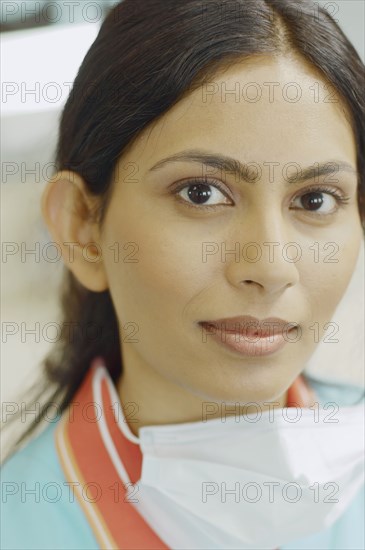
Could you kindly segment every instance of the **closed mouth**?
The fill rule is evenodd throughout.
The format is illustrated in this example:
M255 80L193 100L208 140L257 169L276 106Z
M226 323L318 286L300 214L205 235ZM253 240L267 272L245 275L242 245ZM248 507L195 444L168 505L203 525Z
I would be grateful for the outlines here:
M278 318L273 318L273 317L261 320L250 316L236 317L222 319L215 321L200 321L199 324L210 332L213 330L226 333L239 334L243 336L265 338L276 335L285 334L299 325L295 322L291 322Z

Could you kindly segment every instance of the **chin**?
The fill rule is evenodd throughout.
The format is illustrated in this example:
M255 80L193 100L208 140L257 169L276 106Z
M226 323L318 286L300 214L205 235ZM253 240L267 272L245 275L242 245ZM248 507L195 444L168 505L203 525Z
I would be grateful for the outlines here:
M247 384L243 383L237 384L237 379L230 384L226 382L223 386L212 387L194 391L203 401L220 405L224 404L234 406L238 403L244 405L250 403L262 405L269 402L279 402L286 391L288 387L288 383L274 384L265 384L258 387L256 383Z

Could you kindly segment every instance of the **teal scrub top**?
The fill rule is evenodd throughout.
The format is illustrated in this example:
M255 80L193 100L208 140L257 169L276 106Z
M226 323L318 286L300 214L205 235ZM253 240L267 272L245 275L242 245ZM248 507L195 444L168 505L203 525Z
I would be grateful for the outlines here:
M60 417L9 458L1 469L1 549L6 550L69 550L92 550L100 548L91 528L83 511L68 485L60 465L54 442L54 432ZM330 528L295 541L280 547L281 550L365 550L364 520L365 516L365 494L363 486L345 512ZM331 384L306 375L306 379L316 392L320 405L333 401L340 406L349 406L364 402L364 390L357 386L338 384Z

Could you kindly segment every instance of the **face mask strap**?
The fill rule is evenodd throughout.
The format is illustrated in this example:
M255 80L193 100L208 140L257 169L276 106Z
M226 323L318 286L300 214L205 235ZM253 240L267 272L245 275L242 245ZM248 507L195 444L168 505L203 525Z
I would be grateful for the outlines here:
M114 386L107 370L105 370L106 378L105 377L109 390L114 402L118 408L118 414L114 415L116 420L116 422L122 433L125 437L127 439L132 443L140 445L140 438L139 438L133 434L129 427L123 411L123 406ZM119 411L122 411L120 416Z

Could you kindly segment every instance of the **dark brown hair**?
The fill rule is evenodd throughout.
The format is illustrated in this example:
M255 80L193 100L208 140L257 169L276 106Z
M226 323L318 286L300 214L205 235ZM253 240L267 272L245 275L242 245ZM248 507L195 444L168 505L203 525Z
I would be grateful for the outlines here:
M104 21L79 70L61 118L56 158L57 170L73 170L83 177L91 194L100 197L99 223L103 224L105 213L112 194L112 174L118 160L143 129L156 120L187 94L196 89L222 69L242 59L265 55L279 56L296 54L310 63L339 94L350 116L357 147L358 201L361 222L365 227L365 125L364 66L356 51L335 21L325 10L307 0L124 0L113 8ZM64 329L61 337L43 363L43 376L32 388L35 403L52 390L37 417L17 441L13 451L34 431L52 402L58 402L60 413L67 407L85 377L93 357L102 355L113 381L117 381L122 371L118 322L109 291L95 293L83 287L65 267L61 301L64 327L72 323L78 327L71 340L69 330ZM86 338L84 330L91 322L100 327L99 337L92 340Z

